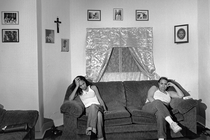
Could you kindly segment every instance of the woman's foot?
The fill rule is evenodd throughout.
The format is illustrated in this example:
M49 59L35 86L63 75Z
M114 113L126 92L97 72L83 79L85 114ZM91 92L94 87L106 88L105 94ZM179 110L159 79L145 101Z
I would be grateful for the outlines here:
M170 126L174 133L176 133L182 130L182 129L176 122L172 122Z

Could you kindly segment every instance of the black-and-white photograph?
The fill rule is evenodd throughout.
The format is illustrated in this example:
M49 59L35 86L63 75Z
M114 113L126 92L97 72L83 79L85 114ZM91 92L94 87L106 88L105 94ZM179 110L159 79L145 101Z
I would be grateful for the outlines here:
M15 25L19 24L19 12L15 11L2 11L1 14L2 19L1 17L2 23L4 25Z
M87 20L90 21L101 21L101 10L88 10L87 13Z
M46 41L46 43L54 43L54 37L55 39L54 30L46 29L45 31L46 37L45 35Z
M113 20L118 21L122 21L123 19L123 9L121 8L114 8L113 11Z
M61 52L69 52L69 39L61 39Z
M2 29L2 42L19 42L19 29Z

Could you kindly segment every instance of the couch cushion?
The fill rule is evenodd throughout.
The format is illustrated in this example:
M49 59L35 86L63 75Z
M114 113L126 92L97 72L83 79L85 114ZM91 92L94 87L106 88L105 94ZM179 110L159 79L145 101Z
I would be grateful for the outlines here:
M1 123L5 114L6 110L2 108L0 108L0 126L1 128Z
M154 115L150 113L148 113L139 109L140 108L133 107L129 107L127 108L128 110L131 114L132 118L132 122L138 124L155 124L156 122L156 120L155 115Z
M125 109L121 110L111 111L108 111L108 112L104 114L104 119L106 127L107 126L111 126L120 125L131 124L132 122L130 117L130 113ZM87 116L83 115L82 117L78 118L78 125L80 126L85 125L86 127L87 121Z
M27 134L29 132L12 132L10 133L4 133L0 134L0 140L20 140L24 139L24 138Z
M147 81L124 81L123 84L124 82L125 92L126 94L127 106L131 106L140 107L140 109L141 109L143 105L144 105L146 101L147 95L149 88L153 85L157 85L157 80L149 80Z
M98 88L100 94L108 109L108 111L119 110L124 109L125 105L126 107L126 102L124 90L123 83L119 81L120 82L101 82L95 83L95 84Z

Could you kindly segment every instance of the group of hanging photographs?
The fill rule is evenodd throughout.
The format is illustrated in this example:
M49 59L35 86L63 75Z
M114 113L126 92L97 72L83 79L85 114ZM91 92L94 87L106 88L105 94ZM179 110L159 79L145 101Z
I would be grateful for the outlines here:
M101 21L101 10L87 10L87 20L90 21ZM136 10L136 21L148 21L149 19L149 10ZM123 21L123 9L121 8L114 8L113 11L113 20L116 21Z
M1 13L1 17L2 25L15 25L19 25L19 12L17 11L2 11ZM19 29L9 28L11 29L7 28L9 29L2 29L2 42L5 43L15 42L19 42ZM10 27L12 26L8 26Z

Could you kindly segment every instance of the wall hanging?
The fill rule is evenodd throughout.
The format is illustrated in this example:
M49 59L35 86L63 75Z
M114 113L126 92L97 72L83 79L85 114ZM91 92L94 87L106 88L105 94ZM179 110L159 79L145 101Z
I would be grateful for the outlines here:
M54 43L54 30L46 29L45 32L46 43Z
M184 24L182 25L178 25L174 26L174 42L177 43L188 43L189 41L189 25L188 24Z
M18 25L19 23L19 12L17 11L2 11L1 14L2 25Z
M90 21L101 21L101 10L87 10L87 20Z
M2 29L2 42L4 43L15 42L19 42L19 29Z
M113 20L116 21L123 21L123 9L121 8L114 8L113 11Z
M136 10L136 21L148 21L149 19L149 10Z

